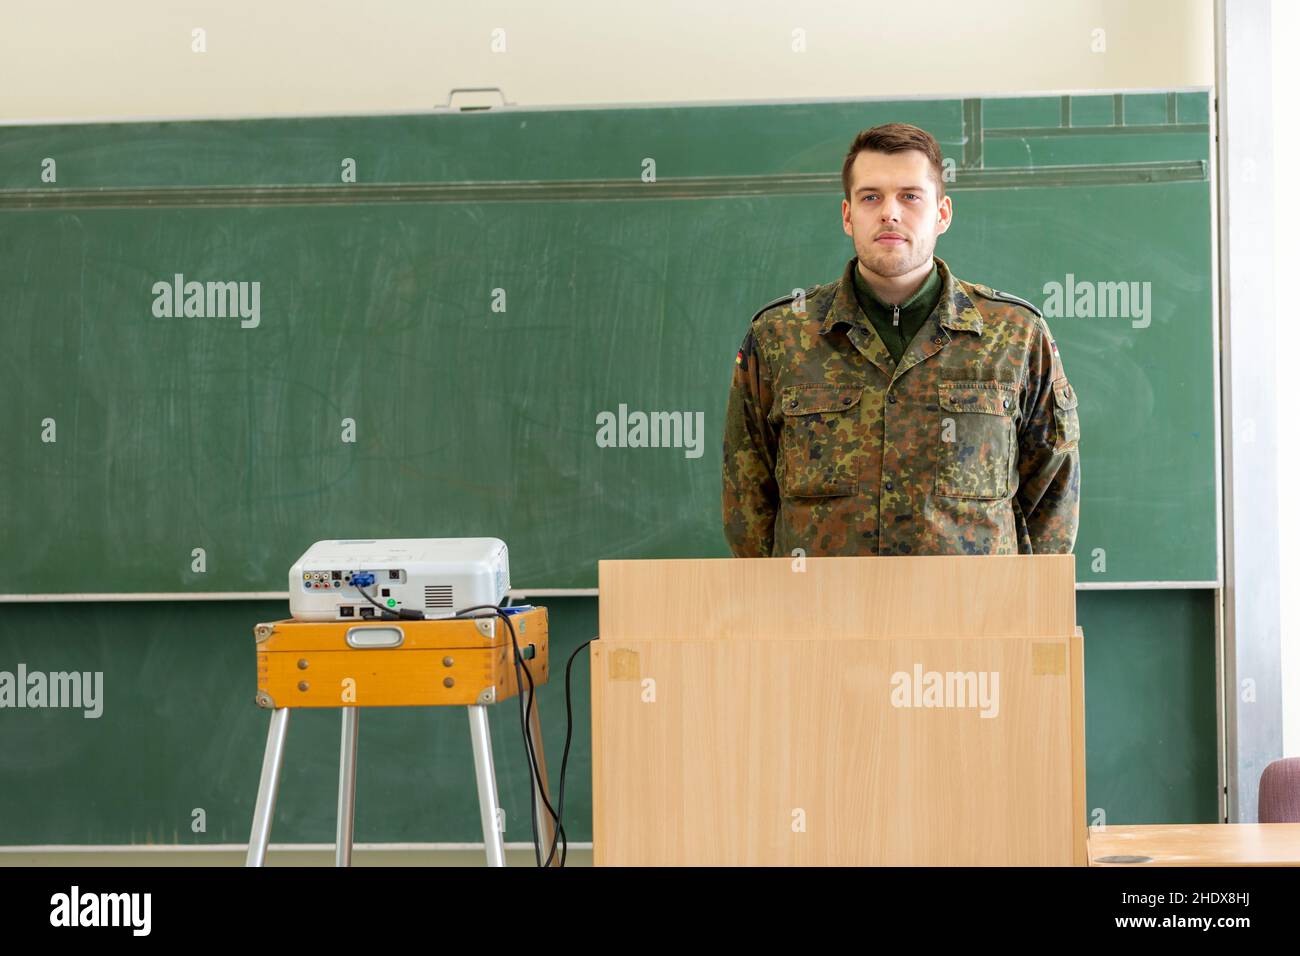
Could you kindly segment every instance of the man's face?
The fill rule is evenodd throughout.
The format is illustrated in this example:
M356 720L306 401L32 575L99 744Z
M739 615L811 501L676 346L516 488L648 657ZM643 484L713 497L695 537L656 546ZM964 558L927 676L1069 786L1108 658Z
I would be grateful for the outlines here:
M895 153L864 151L856 155L851 171L850 199L842 203L843 228L846 234L852 237L859 264L868 271L882 277L900 277L929 266L938 236L948 229L952 216L952 203L947 196L939 203L933 172L928 158L918 150L907 150Z

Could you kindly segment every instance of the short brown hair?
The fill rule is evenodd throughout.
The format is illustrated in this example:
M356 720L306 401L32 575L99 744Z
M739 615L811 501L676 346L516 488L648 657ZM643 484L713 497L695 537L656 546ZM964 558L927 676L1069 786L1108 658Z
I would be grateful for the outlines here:
M937 187L937 199L942 200L945 194L943 182L943 160L940 146L931 134L916 126L903 123L889 123L859 132L853 141L845 158L842 169L842 182L846 201L851 199L850 194L852 167L858 153L865 151L895 153L910 150L916 150L924 154L930 161Z

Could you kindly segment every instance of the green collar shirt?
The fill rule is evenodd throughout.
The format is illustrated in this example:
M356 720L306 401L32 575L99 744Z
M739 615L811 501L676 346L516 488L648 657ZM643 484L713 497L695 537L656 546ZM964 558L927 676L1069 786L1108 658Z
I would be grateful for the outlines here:
M916 292L904 302L897 305L885 302L877 295L862 275L855 260L853 271L853 283L858 305L878 334L895 363L900 360L907 347L938 304L943 290L943 283L937 267L933 265L926 279Z

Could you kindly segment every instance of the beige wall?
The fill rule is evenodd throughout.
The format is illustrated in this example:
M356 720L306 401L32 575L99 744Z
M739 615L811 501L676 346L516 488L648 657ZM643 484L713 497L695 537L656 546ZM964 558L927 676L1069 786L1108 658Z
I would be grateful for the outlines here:
M1211 86L1213 79L1212 0L1016 0L940 0L910 3L665 0L638 3L577 0L454 3L413 0L298 0L199 2L180 0L76 0L40 3L0 0L0 120L183 117L423 111L444 103L453 87L496 86L519 105L883 96ZM205 29L207 53L191 53L191 29ZM504 30L505 52L491 51L495 28ZM1094 30L1104 30L1105 52L1093 52ZM804 32L806 52L794 52L796 29Z

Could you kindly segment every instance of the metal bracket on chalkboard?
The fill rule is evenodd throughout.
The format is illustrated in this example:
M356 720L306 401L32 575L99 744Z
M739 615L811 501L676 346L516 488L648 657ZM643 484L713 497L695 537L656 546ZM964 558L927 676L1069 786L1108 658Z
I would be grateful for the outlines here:
M489 110L497 106L502 107L512 105L506 99L503 91L497 87L476 87L472 88L455 88L450 91L449 96L444 108L459 112L482 111ZM484 94L494 94L500 103L487 102L492 98Z

